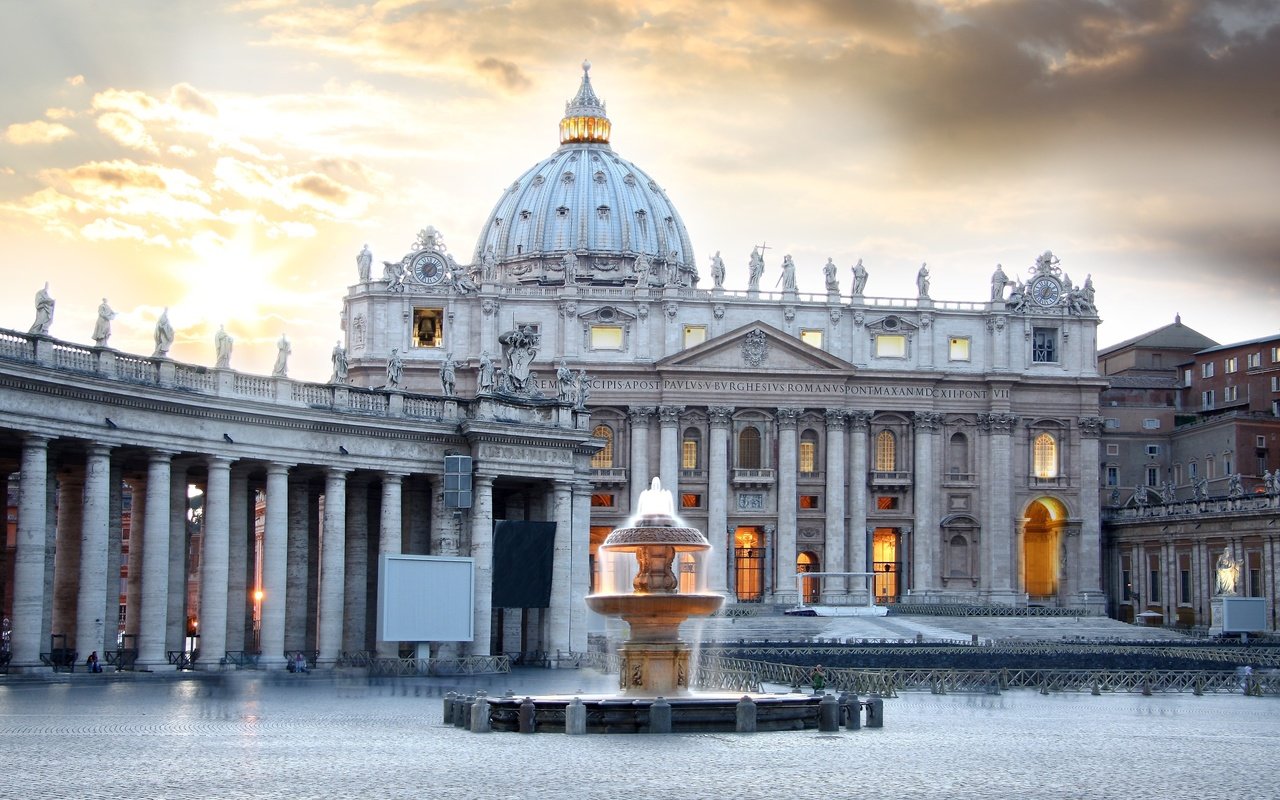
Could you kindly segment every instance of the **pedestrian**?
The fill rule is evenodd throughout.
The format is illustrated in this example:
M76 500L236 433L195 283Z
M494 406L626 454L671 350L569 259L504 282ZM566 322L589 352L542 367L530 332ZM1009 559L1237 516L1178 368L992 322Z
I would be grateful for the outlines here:
M814 694L821 693L825 686L825 673L822 664L817 664L811 672L810 679Z
M100 673L103 671L96 650L90 654L86 660L86 667L90 673Z
M308 672L307 662L301 651L296 651L293 667L293 671L297 673L304 673Z

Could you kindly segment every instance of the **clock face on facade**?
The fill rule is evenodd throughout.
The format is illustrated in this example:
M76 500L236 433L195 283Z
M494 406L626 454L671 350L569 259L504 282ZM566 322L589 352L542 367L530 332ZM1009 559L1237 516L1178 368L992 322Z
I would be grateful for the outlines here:
M421 282L428 285L438 284L444 277L446 266L442 258L434 252L421 252L412 258L410 266L413 275Z
M1057 303L1061 294L1061 285L1057 279L1051 276L1042 276L1035 279L1031 285L1031 299L1040 306L1051 306Z

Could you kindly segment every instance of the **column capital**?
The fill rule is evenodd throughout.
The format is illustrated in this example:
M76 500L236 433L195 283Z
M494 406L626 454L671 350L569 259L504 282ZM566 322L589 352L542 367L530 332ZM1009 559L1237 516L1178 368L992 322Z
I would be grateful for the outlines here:
M791 407L780 407L775 410L775 419L780 429L794 429L798 423L798 418L802 411L802 409Z
M943 419L943 414L937 412L925 411L918 411L913 413L913 424L916 430L922 432L936 432L941 426Z
M477 486L483 485L491 487L497 476L486 474L475 474L473 477L474 485Z
M1086 416L1078 418L1079 425L1082 438L1096 438L1100 437L1105 424L1105 419L1100 416Z
M92 441L86 444L86 451L87 455L108 456L109 458L111 452L115 446L110 444L94 441Z
M1016 415L1005 413L987 413L977 415L978 426L982 431L1003 434L1010 434L1018 419Z
M735 408L730 406L709 406L708 411L709 418L712 426L727 426L731 421Z
M345 478L349 473L353 471L351 468L328 466L325 470L326 478Z
M674 425L679 422L679 418L685 407L680 405L663 405L658 410L658 414L662 425Z
M149 463L158 463L162 462L167 463L171 462L174 456L177 455L177 451L164 450L160 449L152 449L147 451Z
M852 429L864 431L868 429L872 415L871 411L859 410L848 412L848 419L849 425Z
M281 475L288 476L289 472L294 465L280 462L270 462L267 466L268 475Z
M46 447L53 437L48 435L33 433L26 433L22 435L22 439L24 446L35 447Z
M205 457L206 466L211 469L223 469L230 470L236 459L224 455L216 454L211 454Z
M836 431L841 430L845 427L848 416L846 411L838 409L828 409L824 414L827 429L831 431Z
M634 424L648 424L652 417L657 413L657 408L650 406L633 406L628 409L628 416L630 421Z

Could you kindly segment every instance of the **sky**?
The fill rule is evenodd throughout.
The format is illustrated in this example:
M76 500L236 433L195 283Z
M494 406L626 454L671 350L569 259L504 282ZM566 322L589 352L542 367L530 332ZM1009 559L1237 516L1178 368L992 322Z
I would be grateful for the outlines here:
M1280 324L1280 3L1271 0L851 0L375 2L0 1L0 327L26 332L34 318L33 296L46 280L57 303L52 336L88 345L100 301L116 310L111 346L149 355L156 318L166 307L177 334L173 358L212 366L218 325L235 337L233 368L268 374L282 333L292 341L291 377L326 380L344 292L356 278L355 255L366 242L377 261L401 259L422 227L433 224L460 263L470 262L480 229L505 187L558 146L557 124L589 58L594 88L609 106L613 148L662 184L684 218L705 275L716 250L726 259L728 288L745 288L750 249L766 242L767 286L787 253L797 262L800 291L821 291L821 264L833 257L847 291L850 267L860 257L870 272L867 295L911 297L919 264L928 262L934 300L983 301L995 264L1024 279L1038 254L1051 249L1075 283L1094 278L1104 347L1181 319L1222 344L1277 334Z

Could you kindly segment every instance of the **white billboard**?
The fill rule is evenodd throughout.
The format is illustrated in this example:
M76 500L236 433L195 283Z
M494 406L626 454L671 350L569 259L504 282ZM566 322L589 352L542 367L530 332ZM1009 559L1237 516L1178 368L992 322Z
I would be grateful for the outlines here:
M380 558L377 617L377 638L381 641L428 642L473 641L474 579L474 558L384 554Z

